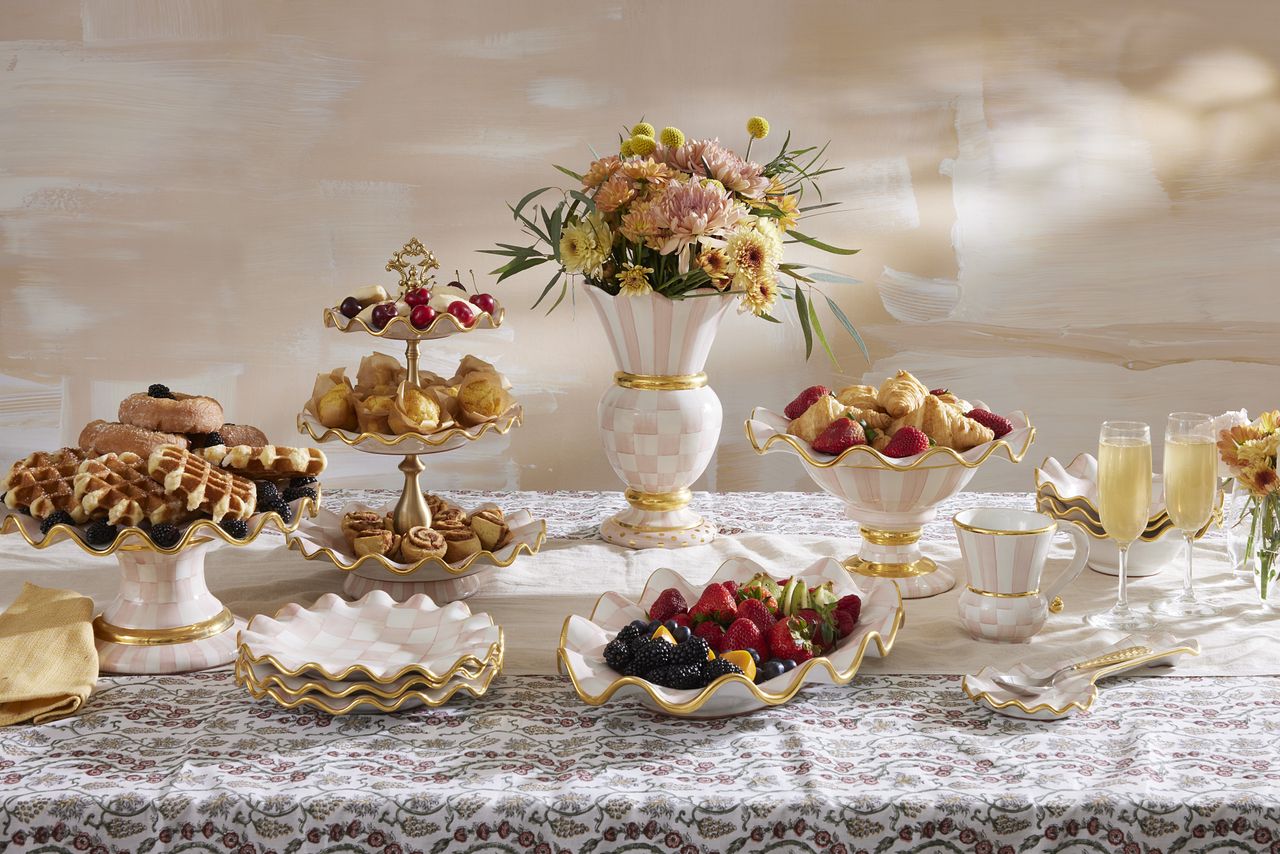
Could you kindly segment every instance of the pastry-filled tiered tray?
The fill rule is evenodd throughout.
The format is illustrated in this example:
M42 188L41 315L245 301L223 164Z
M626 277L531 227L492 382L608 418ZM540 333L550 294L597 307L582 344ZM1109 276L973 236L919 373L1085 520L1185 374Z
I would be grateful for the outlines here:
M895 579L905 599L939 595L955 586L955 572L923 555L919 545L924 525L935 519L938 505L960 492L984 462L1000 455L1015 463L1022 460L1034 439L1035 429L1021 411L999 416L981 402L970 403L941 388L930 389L905 370L878 386L854 385L835 393L823 386L808 387L780 413L757 407L745 425L748 438L757 454L781 451L797 456L816 484L845 503L848 516L859 524L862 540L859 553L843 561L847 570L864 576Z
M271 446L258 428L224 423L221 405L210 397L174 393L159 383L122 401L117 422L93 421L82 431L78 447L34 453L12 465L4 479L4 505L0 533L17 533L34 548L43 549L67 540L91 555L116 557L121 573L120 591L92 622L101 670L114 673L153 674L198 670L227 663L235 658L235 633L243 624L207 589L204 558L214 547L252 544L268 528L288 532L319 510L320 487L317 478L327 462L319 449Z
M298 430L319 442L339 442L364 453L402 456L403 489L394 506L381 508L353 504L339 513L321 513L289 537L289 544L309 559L324 558L348 573L343 590L357 597L379 589L400 600L423 592L441 603L471 595L480 587L479 575L488 568L509 565L519 554L537 552L545 536L545 523L523 512L509 516L493 505L468 510L441 504L433 508L418 479L425 466L420 456L452 451L491 435L503 435L522 423L523 411L505 377L489 363L468 355L449 378L420 369L420 342L499 327L506 313L490 294L468 294L460 281L437 285L432 272L440 267L433 253L415 238L393 255L385 268L400 275L397 297L377 285L366 286L324 311L324 325L345 332L405 341L405 362L379 352L362 359L354 384L342 367L317 377L311 395L297 419Z

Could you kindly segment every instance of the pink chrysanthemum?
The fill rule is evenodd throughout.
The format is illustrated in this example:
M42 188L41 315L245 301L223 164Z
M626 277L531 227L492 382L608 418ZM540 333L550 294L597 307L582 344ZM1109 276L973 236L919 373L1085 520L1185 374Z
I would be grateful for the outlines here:
M668 182L654 201L653 207L655 219L659 227L669 234L659 250L662 254L675 254L701 238L709 236L719 236L733 227L744 214L744 209L730 194L719 188L695 182Z
M728 189L748 198L760 198L770 186L770 180L762 175L763 167L758 164L746 161L733 152L721 145L717 139L692 141L675 148L660 146L652 156L655 160L665 163L674 169L702 178L713 178L719 181Z

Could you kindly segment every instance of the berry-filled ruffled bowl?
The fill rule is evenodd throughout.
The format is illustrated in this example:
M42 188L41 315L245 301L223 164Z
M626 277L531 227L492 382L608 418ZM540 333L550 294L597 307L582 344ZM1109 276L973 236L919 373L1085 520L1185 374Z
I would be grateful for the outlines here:
M709 588L727 581L743 586L768 571L750 560L733 558L721 565L712 578L701 584L693 584L672 569L659 569L650 577L638 601L612 591L599 597L589 618L571 614L563 625L558 654L558 669L568 676L581 700L590 705L601 705L613 699L635 698L647 708L677 717L712 718L745 714L790 701L806 684L843 685L853 680L865 657L884 657L890 652L904 617L901 594L891 582L850 576L835 560L823 559L794 575L805 587L824 587L838 601L856 595L861 605L850 632L832 641L830 649L774 676L762 669L756 682L741 672L727 672L696 688L671 688L635 675L626 675L607 664L605 648L622 633L637 631L628 628L632 623L650 622L650 613L658 601L674 590L687 603L699 603ZM698 604L692 604L687 614L699 619ZM740 656L728 652L719 658L739 661ZM670 635L667 625L656 634Z

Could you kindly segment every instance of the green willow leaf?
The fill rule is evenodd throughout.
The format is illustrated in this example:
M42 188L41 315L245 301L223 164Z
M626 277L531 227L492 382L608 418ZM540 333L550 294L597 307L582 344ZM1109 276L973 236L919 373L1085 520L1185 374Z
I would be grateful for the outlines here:
M564 167L559 165L553 164L554 168L580 182L583 180L583 176Z
M508 265L506 270L500 274L495 283L499 283L513 275L541 264L551 259L545 256L537 256L521 260L514 261ZM495 274L500 271L494 271Z
M833 246L817 239L794 230L789 230L786 233L795 240L833 254L848 255L856 254L860 250L854 249L846 249Z
M564 270L558 270L555 274L544 288L532 307L536 309L564 273Z
M514 209L515 214L519 214L529 202L539 195L552 189L552 187L544 187L530 192L520 199Z
M870 363L869 351L860 335L847 316L837 303L828 296L823 295L830 309L846 330L858 345L862 352L866 361Z
M795 311L800 323L805 343L805 354L807 359L811 356L813 345L813 331L810 324L810 315L809 306L802 288L797 287L795 291Z
M838 371L841 369L838 361L828 341L815 308L814 300L810 299L808 306L808 311L811 323L815 334L825 351L834 368Z

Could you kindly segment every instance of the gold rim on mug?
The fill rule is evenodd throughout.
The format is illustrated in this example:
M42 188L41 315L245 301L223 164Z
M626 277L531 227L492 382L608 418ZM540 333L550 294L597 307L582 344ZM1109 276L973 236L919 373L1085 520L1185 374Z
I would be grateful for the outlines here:
M963 530L981 535L1004 536L1025 536L1046 534L1057 527L1057 520L1052 521L1047 525L1037 529L1022 530L996 529L986 528L959 521L959 516L970 510L964 510L952 517L952 521L955 526ZM1037 511L1035 515L1047 515Z
M297 415L296 424L298 431L307 435L317 442L338 441L348 446L354 447L367 441L372 441L385 447L394 447L407 442L416 441L432 447L440 446L460 436L469 441L477 440L492 430L502 435L523 424L523 408L517 403L512 409L497 420L465 428L457 425L430 434L414 433L391 435L367 432L357 433L342 429L325 427L316 420L314 415L305 410Z

